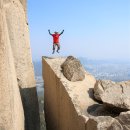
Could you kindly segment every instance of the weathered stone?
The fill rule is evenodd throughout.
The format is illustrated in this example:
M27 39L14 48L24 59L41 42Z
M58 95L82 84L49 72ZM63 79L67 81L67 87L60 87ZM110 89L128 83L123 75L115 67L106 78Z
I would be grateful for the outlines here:
M116 120L114 120L110 126L110 128L109 126L107 130L124 130L121 124Z
M123 130L123 129L120 123L115 119L111 117L108 116L104 117L106 116L101 116L99 117L94 117L89 119L87 123L87 130Z
M10 43L8 31L4 7L3 4L3 0L0 0L0 130L24 130L24 115L22 103L18 85L17 82L16 73L15 69L14 60Z
M130 130L130 111L126 111L128 112L123 112L116 118L122 126L123 128L123 130Z
M75 82L76 81L80 81L84 80L85 76L85 73L83 68L79 60L73 57L74 56L69 56L63 64L61 65L62 71L65 77L69 80Z
M11 51L10 49L13 58L12 63L15 67L16 76L14 73L7 75L9 78L11 74L13 78L14 76L17 80L16 84L13 86L19 86L21 94L24 109L25 119L25 124L26 130L39 130L40 128L39 115L38 101L37 97L35 80L34 76L34 72L31 55L30 44L29 35L29 31L27 23L26 12L25 13L26 7L26 0L0 0L0 8L3 8L1 12L0 12L3 16L4 14L5 19L4 22L5 22L3 29L6 25L7 30L5 31L8 33L4 33L2 29L2 31L0 31L0 36L2 32L3 33L7 36L5 40L8 39L9 39L9 46L6 45L8 43L6 42L5 42L5 46L7 46L7 50L10 46ZM8 56L9 55L5 55L4 59L5 58L8 62L8 59L6 59ZM9 65L10 71L7 69L8 72L13 71L12 68L11 69ZM10 80L5 81L9 84L10 84ZM0 23L1 25L2 18L0 19ZM2 41L0 41L0 45L2 45ZM2 48L0 48L0 49L4 49ZM1 76L0 79L1 81ZM1 67L0 69L1 71Z
M61 71L61 64L63 64L66 59L67 58L60 58L62 57L55 58L51 58L43 57L43 68L44 88L44 98L45 118L47 126L47 130L87 130L86 127L86 123L89 117L85 115L88 115L87 108L92 105L96 103L91 97L90 99L91 93L91 91L95 84L96 80L93 76L86 72L85 73L85 78L83 81L79 82L72 82L68 81Z
M27 0L20 0L20 1L24 8L25 14L27 10L27 8L26 10L27 6Z
M96 99L101 101L110 107L117 107L117 108L122 110L126 110L130 109L130 81L122 82L118 82L118 83L107 80L100 80L96 82L94 89L94 95Z

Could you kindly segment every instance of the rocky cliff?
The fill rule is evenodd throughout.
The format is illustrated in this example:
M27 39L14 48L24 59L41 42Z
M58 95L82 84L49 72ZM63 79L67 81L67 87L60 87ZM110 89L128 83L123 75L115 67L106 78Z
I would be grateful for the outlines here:
M22 104L19 90L17 82L16 73L15 69L13 56L10 43L9 37L8 30L6 22L5 12L3 6L3 1L0 1L0 130L24 130L24 116Z
M24 126L26 130L39 130L39 121L38 102L36 90L36 86L35 82L33 66L32 61L30 47L29 32L26 14L26 0L0 0L0 60L0 86L1 84L0 91L0 128L3 130L24 130ZM24 115L25 117L25 123L24 120Z
M130 81L117 83L110 81L98 81L90 74L84 70L84 74L83 74L83 70L78 60L72 57L64 58L55 58L43 57L43 74L44 84L45 114L45 118L47 126L47 130L130 130L130 113L129 109L130 101L129 95L130 89ZM66 76L66 72L68 73ZM73 71L76 70L76 72ZM85 74L85 77L83 76Z

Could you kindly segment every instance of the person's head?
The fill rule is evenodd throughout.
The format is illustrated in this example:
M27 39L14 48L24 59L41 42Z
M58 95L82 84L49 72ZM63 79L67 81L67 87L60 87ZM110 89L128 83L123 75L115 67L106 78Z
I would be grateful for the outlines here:
M53 32L56 34L58 34L58 32Z

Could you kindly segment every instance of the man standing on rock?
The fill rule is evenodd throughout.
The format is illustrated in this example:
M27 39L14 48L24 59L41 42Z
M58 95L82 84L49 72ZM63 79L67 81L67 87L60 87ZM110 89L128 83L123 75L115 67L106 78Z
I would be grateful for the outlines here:
M57 53L59 53L60 47L59 38L62 33L63 35L64 30L59 34L58 32L54 32L54 34L52 34L51 35L50 30L48 30L49 34L53 37L53 50L52 54L56 53L55 52L56 45L57 47Z

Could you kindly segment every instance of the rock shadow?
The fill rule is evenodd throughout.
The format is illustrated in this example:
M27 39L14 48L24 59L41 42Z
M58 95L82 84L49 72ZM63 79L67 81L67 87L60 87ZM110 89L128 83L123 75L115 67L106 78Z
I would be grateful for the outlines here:
M90 106L89 106L87 110L87 113L93 116L97 116L95 117L102 116L108 116L115 117L120 116L118 115L122 112L126 112L127 110L116 108L118 107L111 107L105 104L95 104Z
M93 88L89 88L88 93L90 98L97 102L98 103L102 104L103 102L96 99L94 95L94 89Z
M91 87L88 91L89 97L95 101L96 102L98 102L88 107L87 112L89 114L93 116L109 116L113 117L120 116L118 115L122 112L125 112L129 110L118 108L117 107L106 104L101 101L97 100L94 96L94 89L92 88Z
M25 130L40 130L40 118L39 111L38 98L36 90L36 87L28 88L21 88L20 86L20 92L23 106L25 119Z

